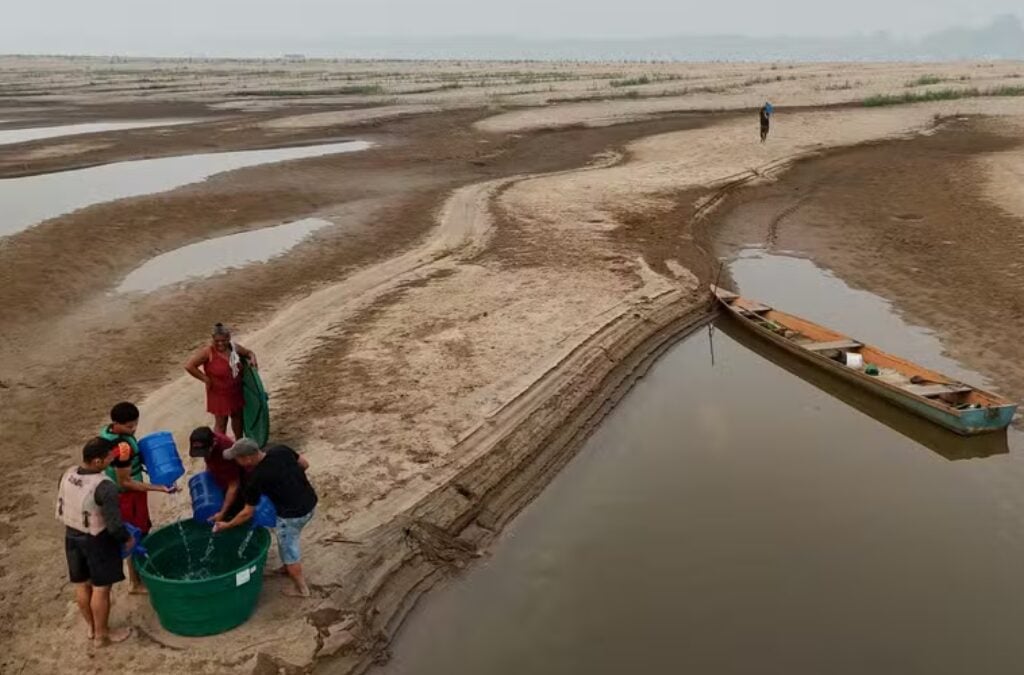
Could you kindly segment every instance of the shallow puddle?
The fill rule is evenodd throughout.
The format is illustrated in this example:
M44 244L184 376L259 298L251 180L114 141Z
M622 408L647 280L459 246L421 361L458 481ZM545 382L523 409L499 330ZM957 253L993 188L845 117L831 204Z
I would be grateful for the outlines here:
M372 144L361 140L336 143L274 149L201 154L114 163L91 168L0 180L0 202L4 209L0 225L0 236L9 236L49 219L91 205L129 197L161 192L204 180L218 173L269 163L365 150Z
M162 120L86 123L18 129L0 130L0 145L6 145L50 138L103 132L162 126L173 126L191 123L196 120L187 119L183 120L170 119Z
M486 560L421 603L393 645L393 659L380 673L596 674L643 673L831 673L1016 674L1024 657L1024 643L1016 637L1024 617L1024 436L1018 431L966 441L805 367L730 323L697 333L668 352L604 422L578 456L499 538ZM941 356L941 343L925 330L904 323L883 299L856 291L806 261L747 254L732 267L740 292L880 344L902 355L979 384L983 379Z
M310 218L285 224L216 238L192 244L158 256L148 261L127 275L115 292L149 292L193 278L208 276L230 269L269 260L288 251L314 232L333 223L322 219Z

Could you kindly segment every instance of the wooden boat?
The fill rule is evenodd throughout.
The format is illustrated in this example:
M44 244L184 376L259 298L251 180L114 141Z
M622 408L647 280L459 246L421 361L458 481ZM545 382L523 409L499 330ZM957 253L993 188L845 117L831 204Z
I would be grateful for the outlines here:
M973 460L1008 454L1009 450L1006 430L970 436L958 435L900 407L893 405L870 390L796 355L757 335L731 315L718 322L716 328L736 342L778 367L799 378L823 392L949 461Z
M784 313L721 288L713 288L718 301L743 325L761 337L802 359L866 389L886 400L930 421L962 435L974 435L1005 429L1013 419L1018 405L998 395L959 382L799 317Z

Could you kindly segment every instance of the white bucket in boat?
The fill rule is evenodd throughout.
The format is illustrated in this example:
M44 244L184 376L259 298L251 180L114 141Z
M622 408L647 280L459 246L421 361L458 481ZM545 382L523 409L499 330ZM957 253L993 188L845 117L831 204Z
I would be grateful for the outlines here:
M845 352L845 364L851 368L862 368L864 364L864 360L862 354L853 352Z

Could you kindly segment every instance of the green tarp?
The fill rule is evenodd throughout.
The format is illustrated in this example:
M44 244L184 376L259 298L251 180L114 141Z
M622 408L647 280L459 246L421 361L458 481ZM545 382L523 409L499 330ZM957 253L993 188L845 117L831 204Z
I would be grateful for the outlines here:
M250 367L246 364L243 368L242 380L244 400L243 419L244 435L249 438L255 440L261 447L265 446L269 438L270 420L268 401L268 397L257 369Z

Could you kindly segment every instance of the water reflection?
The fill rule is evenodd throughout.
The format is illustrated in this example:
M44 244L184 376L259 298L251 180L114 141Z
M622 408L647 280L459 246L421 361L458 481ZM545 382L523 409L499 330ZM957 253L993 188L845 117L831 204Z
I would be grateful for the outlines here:
M365 150L372 144L366 142L353 141L298 147L191 155L122 162L84 169L0 180L0 204L4 205L0 218L0 237L13 234L46 220L91 205L129 197L161 192L203 180L217 173L269 163Z
M8 129L0 130L0 145L12 144L50 138L103 132L162 126L174 126L192 123L196 120L184 119L167 119L161 120L87 123L17 129Z
M289 223L211 239L186 246L155 257L134 270L119 285L115 292L148 292L192 278L208 276L226 270L269 260L288 251L314 232L332 224L324 219L310 218Z

